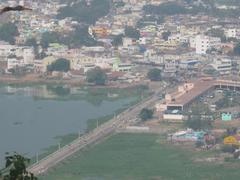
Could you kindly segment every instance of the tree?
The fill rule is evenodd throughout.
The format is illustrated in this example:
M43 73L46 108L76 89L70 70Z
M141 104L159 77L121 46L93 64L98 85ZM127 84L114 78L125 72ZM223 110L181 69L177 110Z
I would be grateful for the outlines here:
M216 37L217 37L221 38L221 42L226 42L227 39L224 33L224 30L220 29L211 29L209 30L205 33L205 34L209 36Z
M2 176L3 180L37 180L37 178L31 173L27 171L27 164L29 164L30 160L30 159L24 157L16 153L12 154L14 155L10 155L7 153L6 152L7 156L4 158L6 159L5 168L0 171L0 179Z
M153 118L153 112L155 112L151 109L143 108L140 113L139 116L143 121L145 121Z
M110 9L110 5L109 0L92 0L91 3L88 3L88 2L84 0L85 1L78 1L73 3L73 5L69 5L60 9L57 18L62 19L66 18L67 17L71 17L75 20L81 23L92 24L93 24L100 18L107 15L108 14Z
M171 32L169 31L164 32L162 33L162 37L166 42L168 39L168 38L171 34Z
M145 8L143 8L145 12L145 13L150 14L168 15L184 14L188 13L188 9L187 9L183 6L176 2L167 2L165 3L161 3L161 4L157 6L153 5L147 5L143 7Z
M157 68L154 68L150 70L149 71L147 75L148 78L152 81L160 81L161 79L161 70Z
M94 39L89 33L88 30L88 26L84 26L86 27L76 27L76 29L72 32L67 35L63 38L62 43L70 47L74 47L74 48L83 46L96 46L100 43Z
M86 76L87 82L91 83L95 83L95 85L105 85L107 79L107 75L106 74L100 67L95 67L97 68L91 69L88 71L87 72Z
M42 47L43 48L45 49L48 48L50 43L59 43L61 42L61 38L60 34L59 34L56 32L46 32L42 34L40 44Z
M118 35L113 37L112 45L116 47L123 44L123 38L122 40L123 36L122 34Z
M125 36L131 38L135 39L139 39L140 38L140 34L139 30L136 29L130 26L126 26L125 29Z
M53 64L48 65L47 70L51 72L53 71L68 72L70 69L70 61L66 59L62 58L60 58L58 59L52 63Z
M237 46L235 46L233 51L235 55L240 56L240 42L235 45Z
M212 119L209 117L211 117L211 113L208 107L208 106L201 104L196 104L191 108L191 112L188 116L188 120L186 122L187 127L188 127L194 130L199 130L210 129L212 126Z
M38 56L38 46L37 42L35 38L29 38L31 39L27 39L25 43L26 46L30 46L34 48L34 52L35 56Z
M16 25L13 23L4 23L6 24L2 24L0 27L0 40L6 41L7 42L11 44L15 44L15 37L19 35L18 29Z

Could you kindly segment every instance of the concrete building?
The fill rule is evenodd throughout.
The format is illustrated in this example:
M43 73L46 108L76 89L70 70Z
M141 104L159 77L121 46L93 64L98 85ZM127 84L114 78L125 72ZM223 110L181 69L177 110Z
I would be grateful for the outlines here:
M196 54L200 54L203 55L207 53L207 50L221 43L221 39L217 37L212 37L200 35L198 35L195 37L195 41L193 40L190 41L190 46L193 47L194 47L195 44L195 46Z
M217 70L220 74L221 75L227 75L231 73L232 71L232 59L228 58L214 58L212 66L213 66L215 70Z
M239 38L239 34L240 34L238 29L234 28L228 28L230 29L225 29L224 33L227 38Z

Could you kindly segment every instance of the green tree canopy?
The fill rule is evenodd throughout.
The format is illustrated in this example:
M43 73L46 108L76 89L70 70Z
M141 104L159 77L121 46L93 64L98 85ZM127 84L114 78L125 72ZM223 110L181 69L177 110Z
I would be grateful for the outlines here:
M162 37L166 42L168 39L168 38L171 34L171 32L169 31L164 32L162 33Z
M155 112L151 109L143 108L140 113L139 116L143 121L145 121L153 118L153 113Z
M70 61L66 59L62 58L60 58L58 59L52 63L53 64L48 65L47 70L51 72L53 71L68 72L70 69Z
M86 76L87 82L92 83L94 83L96 85L105 85L107 79L107 75L106 74L100 67L95 67L97 68L91 69L88 71L87 72Z
M235 45L237 46L235 46L233 51L235 55L240 56L240 42Z
M191 128L195 130L201 130L210 129L212 126L211 112L210 111L208 107L209 106L204 105L201 103L202 104L198 104L194 105L191 109L191 111L188 115L188 120L186 122L187 127Z
M146 5L144 8L145 13L149 14L153 14L168 15L185 14L188 12L186 8L180 4L176 2L166 2L168 3L163 3L157 6L153 5Z
M113 37L112 45L116 47L122 45L123 43L123 38L122 40L123 36L122 34L118 35Z
M61 35L56 32L46 32L42 34L40 44L42 47L43 48L48 48L50 43L61 43Z
M147 75L148 78L152 81L160 81L161 79L161 70L157 68L152 68L154 69L150 69Z
M13 23L7 23L0 25L0 40L6 41L7 42L11 44L15 44L15 37L19 35L18 29L16 25Z
M139 39L140 38L140 34L139 30L138 30L135 28L130 26L126 26L125 29L125 36L131 38L135 39Z
M38 46L37 42L35 38L30 38L26 40L25 45L26 46L30 46L34 48L34 52L35 56L38 56Z
M3 180L37 180L37 179L33 174L28 172L26 168L28 163L29 165L30 159L24 157L16 153L12 154L14 155L9 155L7 152L7 156L4 158L6 159L5 168L0 171L0 179L3 178Z
M93 0L89 3L86 2L88 1L75 1L73 5L69 5L60 9L57 18L62 19L67 17L71 17L75 20L82 23L93 24L100 18L107 15L109 12L110 7L109 0Z
M86 27L78 27L72 32L65 37L64 36L63 41L62 43L69 46L70 47L80 47L84 45L85 46L93 46L100 45L99 42L94 39L88 32L88 26L84 26Z

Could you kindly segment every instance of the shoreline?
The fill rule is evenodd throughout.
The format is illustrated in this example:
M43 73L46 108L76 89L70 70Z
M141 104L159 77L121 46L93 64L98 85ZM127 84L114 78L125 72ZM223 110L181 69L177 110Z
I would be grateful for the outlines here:
M50 79L44 78L38 75L34 74L33 75L31 74L32 75L28 75L21 77L15 77L10 75L6 75L0 76L0 85L19 85L23 86L28 85L60 85L79 86L88 86L94 88L118 88L122 89L127 88L134 87L142 85L148 86L149 84L149 82L145 80L139 82L127 83L109 83L105 85L95 85L87 83L82 79L78 78L79 79L64 79L60 78L58 79L54 78Z

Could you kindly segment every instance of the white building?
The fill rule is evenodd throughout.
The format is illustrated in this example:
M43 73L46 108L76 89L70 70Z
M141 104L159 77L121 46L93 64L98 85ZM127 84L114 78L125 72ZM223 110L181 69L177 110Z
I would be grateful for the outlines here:
M212 63L213 68L217 70L221 75L226 75L231 73L232 69L232 59L228 58L215 58L213 61L213 65Z
M178 62L176 60L172 59L165 59L164 64L164 73L168 73L173 74L177 72L178 66Z
M196 41L195 39L196 47L195 45L196 51L196 53L199 54L206 54L207 51L210 47L210 41L209 37L205 36L198 35L197 37L196 35Z
M14 69L14 68L23 66L23 59L19 59L16 57L9 57L7 60L7 69L9 70L10 69Z
M225 29L224 33L227 38L239 38L239 34L240 34L238 29L234 28L229 28L231 29Z
M196 54L206 54L208 49L210 49L210 48L215 46L221 43L221 39L217 37L212 37L200 35L197 35L195 38L195 44ZM191 46L195 47L194 46L194 41L190 41Z

